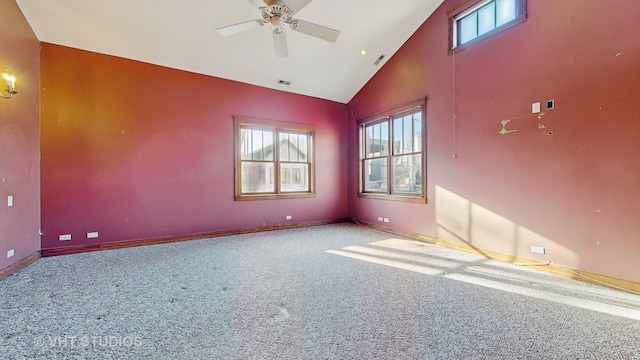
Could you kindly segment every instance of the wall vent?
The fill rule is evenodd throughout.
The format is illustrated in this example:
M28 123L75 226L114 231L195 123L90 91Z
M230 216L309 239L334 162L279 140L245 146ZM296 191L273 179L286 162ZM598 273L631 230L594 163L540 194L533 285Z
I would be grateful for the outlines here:
M282 80L278 80L278 84L289 86L291 83L290 81Z
M379 65L381 62L386 56L383 54L378 57L378 58L374 63L374 65Z

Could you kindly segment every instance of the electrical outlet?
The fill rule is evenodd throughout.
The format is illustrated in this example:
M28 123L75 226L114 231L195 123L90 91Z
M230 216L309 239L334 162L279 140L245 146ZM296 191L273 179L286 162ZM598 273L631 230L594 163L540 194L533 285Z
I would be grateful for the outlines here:
M389 218L385 218L382 220L386 223L389 223L390 219L389 221Z
M71 240L71 234L62 234L64 235L59 235L59 241L67 241Z
M98 238L99 234L98 232L90 232L86 234L87 238L88 239Z
M532 253L541 254L545 254L546 252L544 247L536 246L531 246L531 251Z
M384 221L383 220L383 217L378 217L377 221L378 220L380 222Z
M291 220L292 218L292 216L291 215L287 215L286 218L286 220Z
M12 195L8 195L10 196L7 196L7 205L8 207L12 207L14 204L14 199Z
M11 249L7 251L7 258L10 258L14 256L15 254L15 250L13 249Z

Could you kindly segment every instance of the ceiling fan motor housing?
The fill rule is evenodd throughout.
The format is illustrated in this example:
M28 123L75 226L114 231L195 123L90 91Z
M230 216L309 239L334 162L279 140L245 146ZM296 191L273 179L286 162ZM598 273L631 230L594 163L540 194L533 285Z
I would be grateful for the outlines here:
M286 23L290 23L292 20L293 11L286 5L283 4L282 1L272 1L268 2L266 0L267 6L261 8L261 12L262 18L265 23L270 23L274 26L279 27L283 26Z

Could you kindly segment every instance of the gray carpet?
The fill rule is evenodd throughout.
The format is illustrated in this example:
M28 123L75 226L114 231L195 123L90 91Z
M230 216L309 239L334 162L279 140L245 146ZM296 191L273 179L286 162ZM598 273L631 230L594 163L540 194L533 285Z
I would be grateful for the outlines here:
M22 271L0 282L0 359L640 359L640 296L624 293L543 274L536 271L422 243L391 239L395 236L347 223L40 259Z

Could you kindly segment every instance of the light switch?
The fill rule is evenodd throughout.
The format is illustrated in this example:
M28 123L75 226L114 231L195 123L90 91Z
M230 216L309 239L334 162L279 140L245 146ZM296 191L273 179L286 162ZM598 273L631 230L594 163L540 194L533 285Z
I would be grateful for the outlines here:
M539 113L541 108L541 103L539 102L537 102L532 104L532 113Z

